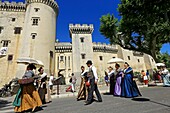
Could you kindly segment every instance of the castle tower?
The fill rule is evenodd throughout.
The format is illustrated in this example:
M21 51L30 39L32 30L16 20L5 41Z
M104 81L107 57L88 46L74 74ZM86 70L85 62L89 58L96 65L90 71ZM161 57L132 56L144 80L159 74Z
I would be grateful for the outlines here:
M19 51L21 47L21 42L23 31L24 22L26 9L26 5L24 3L20 2L16 3L17 2L11 2L7 1L1 2L1 0L0 1L0 87L5 84L10 82L9 81L13 79L16 74L17 66L16 60L17 60L19 55ZM5 51L5 52L2 51L6 50Z
M70 32L70 36L72 39L72 53L73 57L72 55L73 67L72 65L73 69L73 72L76 74L80 74L81 70L80 67L82 66L86 66L87 59L88 60L93 60L93 50L92 35L94 28L93 30L93 26L91 23L90 25L84 24L82 25L78 24L72 25L74 24L70 24L69 27Z
M54 72L54 70L55 48L56 28L56 18L58 14L58 7L57 3L53 0L26 0L26 6L27 4L26 11L25 19L24 23L23 36L22 45L19 58L31 58L42 61L44 65L45 72L49 74L49 73ZM21 77L25 69L25 66L22 64L18 64L18 69L17 76L20 77Z

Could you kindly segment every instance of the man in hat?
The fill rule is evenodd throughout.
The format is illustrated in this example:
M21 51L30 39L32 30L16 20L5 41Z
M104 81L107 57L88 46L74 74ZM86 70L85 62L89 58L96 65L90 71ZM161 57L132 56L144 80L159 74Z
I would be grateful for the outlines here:
M98 78L96 70L96 68L92 65L92 61L90 60L88 60L87 63L86 63L89 68L89 71L87 77L88 77L88 81L90 84L88 92L88 97L86 103L85 101L85 105L88 105L92 103L93 99L93 92L95 91L97 98L98 98L98 102L102 102L102 99L99 91L97 86Z

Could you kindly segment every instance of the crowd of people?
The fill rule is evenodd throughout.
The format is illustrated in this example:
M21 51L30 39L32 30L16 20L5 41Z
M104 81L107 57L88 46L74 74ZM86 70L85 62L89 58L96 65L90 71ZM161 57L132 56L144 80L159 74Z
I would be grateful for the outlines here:
M47 84L47 75L44 71L43 66L38 69L39 74L35 74L33 70L37 69L36 68L33 64L29 64L26 69L25 73L22 78L18 82L20 83L20 87L16 96L14 100L13 105L15 106L14 111L17 112L21 112L29 110L35 111L37 109L42 109L42 104L44 104L48 102L51 102L51 96L49 95L53 94L53 84L54 76L53 72L50 76L49 80L49 84ZM110 87L109 89L110 89L109 93L115 96L130 98L136 97L138 96L142 96L136 84L135 80L133 80L134 76L133 70L127 62L125 62L124 65L124 69L121 69L119 64L117 62L115 65L115 70L111 67L112 66L108 67L108 71L109 72L105 71L105 75L104 80L105 78L106 85ZM88 60L86 64L87 64L88 69L86 71L84 66L81 66L81 82L79 90L77 97L77 101L82 100L86 100L84 105L88 105L90 104L94 101L101 102L103 101L100 93L98 89L98 79L97 70L95 66L93 64L91 60ZM164 68L162 70L155 73L159 80L164 83L164 86L170 86L170 75L166 67L162 67ZM71 84L70 88L72 92L75 92L75 86L77 79L74 74L75 73L72 73L69 81ZM143 69L141 72L144 84L148 84L149 73L147 72L145 73ZM98 100L95 100L94 91Z
M51 96L53 83L53 74L50 76L49 85L47 83L47 75L44 71L43 67L40 67L38 70L39 73L37 74L36 75L34 71L36 68L34 64L29 64L27 67L25 72L22 78L23 79L19 79L20 88L19 89L14 100L13 105L15 106L14 109L15 112L24 112L28 110L31 110L33 112L37 110L41 110L42 108L42 104L46 104L47 102L51 102Z
M166 67L167 66L163 66L158 70L155 69L153 73L153 76L156 83L156 80L159 80L160 83L163 83L164 86L170 86L170 74Z
M115 95L113 96L118 96L122 97L131 98L139 96L141 96L141 94L137 86L135 81L133 79L134 77L133 70L127 62L125 62L124 65L124 69L121 69L119 64L117 62L115 65L115 71L111 66L107 69L109 70L107 74L105 75L105 79L106 85L110 84L110 94Z

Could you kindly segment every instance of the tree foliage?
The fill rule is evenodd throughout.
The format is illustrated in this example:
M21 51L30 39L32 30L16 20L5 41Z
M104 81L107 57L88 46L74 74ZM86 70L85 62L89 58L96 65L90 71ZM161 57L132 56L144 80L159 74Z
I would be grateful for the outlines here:
M164 52L166 53L159 53L158 56L158 61L161 62L165 63L165 64L169 69L170 67L170 54L169 56L168 52Z
M166 43L170 43L170 23L169 19L170 15L170 1L168 0L121 0L121 2L118 7L118 10L122 19L118 22L116 21L117 19L112 15L106 14L108 15L103 15L100 19L101 23L100 27L100 31L102 35L106 36L106 38L109 38L111 43L115 43L126 49L142 52L146 53L150 55L156 60L157 60L156 54L158 54L162 46L162 44Z

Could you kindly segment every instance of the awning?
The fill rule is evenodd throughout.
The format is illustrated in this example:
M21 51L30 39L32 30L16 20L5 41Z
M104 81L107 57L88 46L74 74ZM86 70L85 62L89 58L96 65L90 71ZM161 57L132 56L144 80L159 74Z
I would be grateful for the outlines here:
M17 59L17 63L28 64L34 64L40 66L44 66L44 63L43 65L42 61L31 58L27 57L22 57L24 58L19 58Z
M124 63L125 61L123 59L119 58L113 58L109 60L108 63L108 64L117 63Z
M156 66L165 66L165 64L163 63L156 63Z

